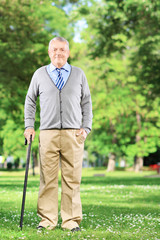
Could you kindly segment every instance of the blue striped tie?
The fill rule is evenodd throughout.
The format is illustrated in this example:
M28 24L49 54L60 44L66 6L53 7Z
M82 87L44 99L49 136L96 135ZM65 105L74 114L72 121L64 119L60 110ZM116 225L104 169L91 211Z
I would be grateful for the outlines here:
M63 77L61 71L62 67L61 69L57 68L56 69L58 73L58 76L56 81L56 85L59 90L61 90L64 84Z

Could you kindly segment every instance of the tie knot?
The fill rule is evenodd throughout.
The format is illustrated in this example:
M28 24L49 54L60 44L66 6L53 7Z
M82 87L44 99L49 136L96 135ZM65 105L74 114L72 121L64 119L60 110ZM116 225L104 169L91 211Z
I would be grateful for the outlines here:
M62 71L60 70L66 70L63 68L56 68L56 69L58 73Z
M57 72L60 73L61 72L61 68L56 68Z

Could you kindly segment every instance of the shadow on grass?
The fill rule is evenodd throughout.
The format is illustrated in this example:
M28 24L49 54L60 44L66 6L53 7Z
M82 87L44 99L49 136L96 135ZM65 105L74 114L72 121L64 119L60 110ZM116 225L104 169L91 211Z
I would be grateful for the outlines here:
M10 169L4 168L0 168L0 171L3 172L9 172L7 173L12 172L16 172L14 173L18 172L22 172L26 169L25 168L19 169Z
M142 185L159 185L160 183L160 178L154 178L136 177L122 177L112 176L108 176L106 177L82 177L82 184L89 185L101 185L99 186L108 185Z
M160 184L160 178L148 178L135 176L133 177L131 176L126 178L126 177L111 176L101 177L93 176L91 177L82 177L82 181L81 184L86 186L87 185L98 186L117 185L122 185L126 186L135 185L151 185L151 186ZM13 191L11 190L20 189L20 191L23 187L24 181L24 177L22 176L18 177L12 176L0 176L0 189L4 188ZM39 185L39 176L38 178L28 177L28 181L27 188L30 189L37 187L38 189ZM61 186L61 182L59 179L59 186Z

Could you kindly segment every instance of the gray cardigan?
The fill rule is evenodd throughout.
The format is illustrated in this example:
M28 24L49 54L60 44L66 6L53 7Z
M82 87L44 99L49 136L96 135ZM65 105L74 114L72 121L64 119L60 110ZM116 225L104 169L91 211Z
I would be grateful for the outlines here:
M84 73L80 68L71 65L71 72L69 77L67 81L61 91L55 85L50 77L47 72L46 66L43 66L36 71L33 76L26 96L25 105L25 128L29 128L34 127L36 107L36 102L38 95L40 99L40 130L47 129L75 129L84 128L88 134L91 130L92 122L92 106L91 97L87 80Z

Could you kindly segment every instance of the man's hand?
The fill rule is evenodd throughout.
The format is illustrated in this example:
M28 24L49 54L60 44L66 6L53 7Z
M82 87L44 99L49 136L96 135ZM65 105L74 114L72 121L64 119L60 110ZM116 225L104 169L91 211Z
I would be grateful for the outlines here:
M82 135L84 138L85 140L87 136L87 131L86 133L85 129L81 128L77 134L75 135L79 136L77 135Z
M34 128L29 128L25 130L24 135L27 140L28 144L30 143L30 135L32 135L32 142L34 140L35 136L35 132Z

